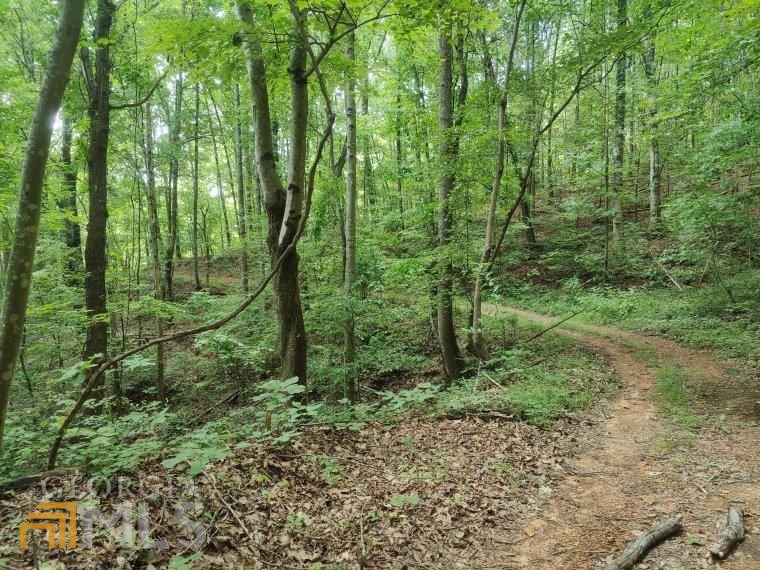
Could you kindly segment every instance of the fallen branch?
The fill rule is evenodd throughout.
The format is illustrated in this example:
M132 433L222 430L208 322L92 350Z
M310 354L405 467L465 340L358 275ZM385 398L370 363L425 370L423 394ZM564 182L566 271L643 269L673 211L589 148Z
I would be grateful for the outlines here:
M717 524L719 537L709 548L709 557L712 559L723 559L732 551L734 547L744 539L745 531L743 520L743 514L741 508L737 506L731 506L727 514L722 517Z
M659 260L655 260L657 264L663 271L670 280L677 288L679 291L683 291L683 287L674 279L665 267Z
M240 517L223 497L219 491L215 489L214 493L220 500L229 512L238 523L240 528L246 535L250 540L254 540L254 537L247 527L243 522Z
M461 419L474 417L474 418L490 420L515 421L519 421L519 416L514 414L509 414L496 410L455 410L449 412L444 416L448 419Z
M80 472L76 469L59 469L57 470L52 470L32 475L24 476L16 479L0 482L0 491L6 491L13 490L17 491L26 489L44 480L54 477L58 478L77 475Z
M567 321L573 318L587 309L584 307L571 315L565 318L553 325L543 330L526 340L519 344L526 344L535 340L544 334L558 327Z
M221 400L214 404L195 416L184 425L187 427L189 427L193 425L199 420L214 410L223 405L232 401L236 398L241 395L241 390L239 389L233 392Z
M663 540L680 531L681 527L680 516L665 519L638 536L617 559L613 560L606 568L606 570L628 570L634 567L634 565L644 557L649 550L658 544Z

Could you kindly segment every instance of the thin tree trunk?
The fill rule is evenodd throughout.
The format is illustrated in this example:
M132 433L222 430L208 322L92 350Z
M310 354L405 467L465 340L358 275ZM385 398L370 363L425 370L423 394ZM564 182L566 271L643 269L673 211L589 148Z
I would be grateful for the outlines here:
M200 104L200 83L195 83L195 104L194 127L194 147L193 170L193 183L192 228L191 236L192 242L193 270L196 292L202 289L199 269L198 232L199 182L199 126Z
M402 131L401 126L401 118L402 112L400 87L396 97L395 137L396 171L395 179L396 183L396 195L398 206L398 211L400 219L400 224L402 231L404 228L404 211L403 188L403 174L402 176L403 162Z
M175 255L178 256L179 245L178 240L178 189L180 144L182 103L183 95L183 77L181 72L174 84L175 96L173 116L171 122L169 137L170 144L169 183L167 193L167 200L168 236L166 248L165 265L166 298L170 301L174 300L173 280Z
M547 132L546 165L547 192L550 203L555 202L555 179L553 158L554 152L553 153L552 127ZM556 75L552 76L549 99L549 115L554 115L555 105L556 83ZM556 66L557 53L560 31L559 27L555 34L552 51L552 67Z
M231 234L226 199L222 177L218 148L217 135L215 126L211 116L211 105L213 105L213 111L220 129L220 136L223 136L221 120L216 103L210 90L208 92L211 100L211 104L207 101L210 129L210 134L212 139L212 143L214 160L216 179L223 221L223 235L226 240L227 247L231 247Z
M657 86L655 43L651 38L647 43L647 48L644 53L644 68L650 100L648 116L650 133L649 138L649 195L650 229L654 232L659 230L661 219L661 177L662 167L659 148L659 142L656 132L658 127L657 108L654 100Z
M145 144L146 182L148 217L148 239L152 270L154 294L155 299L160 302L164 299L165 286L162 281L161 261L160 257L161 239L155 183L154 144L152 110L150 103L145 105ZM160 343L156 348L156 379L157 393L159 401L166 401L165 370L165 361L164 346ZM164 322L159 313L155 320L157 338L164 335Z
M496 162L491 187L491 192L486 220L486 230L483 249L473 291L473 302L468 340L468 351L477 356L484 356L481 326L482 304L482 290L495 254L493 246L499 195L505 168L506 156L506 116L509 99L509 88L522 15L526 4L526 0L521 0L517 7L516 11L514 27L506 69L504 84L497 108L497 149ZM487 55L485 63L486 74L495 89L497 88L497 79L491 56Z
M64 264L64 280L70 287L82 287L82 268L81 231L77 216L77 174L73 164L71 152L72 146L72 128L70 118L62 112L62 138L61 159L64 181L64 196L58 203L58 207L64 215L64 227L63 236L66 249Z
M85 360L100 360L108 357L108 340L107 294L105 277L107 264L106 249L107 227L107 166L110 120L110 44L106 41L98 43L96 50L94 77L89 87L90 98L89 107L90 126L89 131L89 146L87 158L89 195L89 213L85 251L85 303L89 320L83 354ZM111 0L98 0L94 41L109 39L115 7ZM89 48L82 48L83 63L89 69Z
M53 127L52 117L57 113L67 84L74 55L81 31L85 2L81 0L64 0L61 4L59 21L53 45L49 53L45 76L37 103L22 166L18 206L12 250L8 264L4 289L3 306L0 318L0 450L2 446L6 415L14 373L22 341L31 278L37 244L40 214L42 209L43 185Z
M368 130L362 133L361 142L362 140L363 168L362 178L363 180L363 205L366 212L371 215L370 207L374 199L374 185L373 168L371 154L371 136ZM363 117L368 117L369 113L369 97L367 92L368 88L365 80L361 98L361 113Z
M620 56L616 66L615 104L614 111L614 134L613 181L613 206L612 235L613 246L620 243L623 220L622 199L624 176L625 122L626 114L626 79L627 55L625 50ZM618 30L624 30L627 20L627 0L617 0L617 24Z
M441 63L440 80L440 98L439 121L442 132L442 141L440 150L441 164L441 173L438 186L439 215L438 220L438 246L443 250L449 245L453 226L453 220L450 201L455 181L455 172L457 152L454 127L453 90L453 52L449 30L439 36L439 50ZM438 292L437 327L445 371L449 381L456 381L461 374L463 365L457 342L453 319L453 267L446 252L442 254L438 262Z
M347 364L353 363L356 355L355 314L353 299L357 260L356 243L357 168L356 82L355 71L356 60L355 43L355 35L352 31L347 38L346 54L350 65L345 97L346 115L346 161L347 170L345 204L345 230L346 258L344 278L344 292L348 304L344 335L344 359ZM348 387L349 398L355 398L357 390L355 379L350 376Z
M240 92L240 87L236 84L234 87L235 103L235 153L237 202L239 210L238 217L238 232L241 243L241 262L242 284L243 292L248 293L249 285L248 276L249 272L248 261L248 242L247 235L248 231L247 214L247 204L244 181L243 149L242 116Z
M292 241L301 215L303 185L305 173L306 133L308 113L308 79L305 73L306 54L305 46L297 43L291 53L289 71L291 78L292 107L287 192L283 188L277 169L269 102L268 86L261 46L252 35L247 41L249 56L248 64L251 93L256 162L268 219L267 243L272 264L284 253ZM298 253L294 248L283 261L274 284L279 326L281 373L284 378L297 377L301 383L306 384L306 336L300 294ZM244 23L252 25L252 12L248 2L238 1L239 16ZM303 12L296 14L296 35L301 37L300 26L305 26L305 16Z

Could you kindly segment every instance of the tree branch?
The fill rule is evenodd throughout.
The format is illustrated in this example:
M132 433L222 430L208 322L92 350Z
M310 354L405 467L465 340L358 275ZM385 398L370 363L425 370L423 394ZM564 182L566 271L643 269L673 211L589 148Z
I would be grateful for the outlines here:
M144 98L139 101L131 103L127 103L116 105L111 105L110 108L112 111L125 109L139 107L146 103L154 93L168 73L168 68L157 80L148 92Z

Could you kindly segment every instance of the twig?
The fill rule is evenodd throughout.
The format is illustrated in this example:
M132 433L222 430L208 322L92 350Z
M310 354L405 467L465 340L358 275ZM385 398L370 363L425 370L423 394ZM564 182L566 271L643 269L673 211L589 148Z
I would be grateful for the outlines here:
M655 260L657 264L663 271L673 284L677 287L679 291L683 291L683 287L674 279L661 262L657 259Z
M240 527L245 533L248 538L252 540L255 538L243 522L238 515L230 505L225 500L219 491L215 489L214 492L230 513L235 519L238 523Z
M221 406L233 400L241 394L241 390L238 389L218 402L213 405L194 417L185 424L187 427L191 426L197 421L212 411Z
M526 340L519 344L522 345L529 343L555 328L559 327L560 325L580 314L588 309L585 307L565 318L553 325L543 330Z

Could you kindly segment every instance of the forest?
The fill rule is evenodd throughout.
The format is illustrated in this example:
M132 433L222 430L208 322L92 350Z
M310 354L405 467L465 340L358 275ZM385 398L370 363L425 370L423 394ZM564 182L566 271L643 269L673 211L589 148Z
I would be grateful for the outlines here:
M312 570L374 568L658 568L760 568L760 3L754 0L275 0L0 0L0 277L4 283L0 321L0 568L302 568Z

